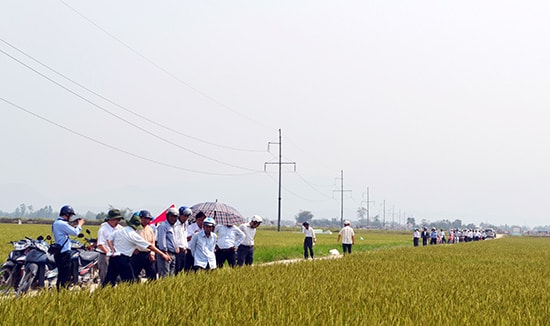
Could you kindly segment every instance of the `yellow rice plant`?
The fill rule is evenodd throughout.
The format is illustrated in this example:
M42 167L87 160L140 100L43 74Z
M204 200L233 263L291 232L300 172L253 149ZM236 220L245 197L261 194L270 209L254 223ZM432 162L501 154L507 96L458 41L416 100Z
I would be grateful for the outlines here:
M257 265L233 269L226 268L209 272L184 274L143 284L123 284L94 291L42 291L36 295L17 298L5 298L0 301L0 315L5 324L90 325L378 325L437 325L441 324L524 325L546 325L550 314L548 288L550 284L550 239L517 237L452 245L441 245L415 248L407 247L354 253L340 259L301 261L291 264Z

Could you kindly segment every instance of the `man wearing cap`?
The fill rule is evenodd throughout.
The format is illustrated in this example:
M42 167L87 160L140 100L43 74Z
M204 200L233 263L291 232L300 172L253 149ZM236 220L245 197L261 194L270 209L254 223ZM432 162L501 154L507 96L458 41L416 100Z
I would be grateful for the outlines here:
M145 270L146 276L148 280L155 280L156 276L155 263L156 261L154 252L147 248L140 248L138 247L132 255L131 262L135 279L138 279L142 270ZM154 232L149 224L152 220L152 216L150 212L146 210L142 210L138 213L134 213L140 218L142 229L137 229L136 232L149 243L153 245L155 244L155 237Z
M103 287L110 283L113 287L117 282L117 277L120 277L121 281L126 281L130 282L136 280L134 274L131 262L131 256L137 248L144 249L148 249L156 253L165 261L170 261L170 256L162 252L153 245L141 237L136 231L143 228L141 220L138 215L133 215L129 221L127 226L113 233L108 240L113 253L110 259L108 270L105 280L101 283Z
M158 226L157 233L157 244L159 249L166 254L170 256L171 260L167 261L163 261L157 258L157 265L159 277L164 277L170 275L175 275L176 263L176 255L179 249L176 240L175 224L179 216L179 211L174 207L170 207L166 213L166 220Z
M186 262L186 256L188 247L187 234L187 227L188 229L187 221L189 217L192 213L191 209L184 206L179 207L179 216L175 226L175 232L176 240L178 247L176 255L176 267L175 274L177 275L180 271L184 270Z
M108 240L116 230L123 229L119 224L122 218L120 210L116 209L110 209L104 222L100 226L98 231L97 244L97 251L99 251L100 255L98 259L98 267L101 284L104 281L107 274L108 266L110 257L112 253L108 244Z
M188 224L187 233L187 239L188 243L190 242L193 235L203 230L203 221L204 221L206 217L204 213L202 211L198 211L195 215L195 222L189 225ZM186 265L185 265L183 270L188 271L192 269L194 265L194 258L191 250L188 250L186 256Z
M242 243L238 246L237 255L237 266L243 266L243 264L250 265L253 263L254 255L254 240L256 232L257 227L259 227L262 222L262 218L258 215L254 215L249 223L246 223L239 226L240 230L246 235Z
M189 243L189 250L192 251L194 258L194 264L193 268L195 272L199 270L209 270L216 269L217 266L216 261L215 252L214 252L217 240L217 235L213 232L216 224L214 218L208 217L204 218L203 229L193 235L191 240Z
M351 227L350 224L351 224L349 220L344 221L344 226L339 232L337 241L339 242L341 238L342 240L342 247L343 253L345 256L347 252L348 253L351 254L352 250L352 245L354 245L355 240L355 236L354 231Z
M71 262L70 245L69 236L76 236L81 232L84 221L83 219L76 219L74 222L74 226L69 223L71 217L75 215L74 209L71 206L67 205L62 207L59 214L59 218L56 219L52 225L52 233L54 237L55 244L61 249L53 255L58 269L58 277L56 286L58 290L62 287L66 287L71 273Z

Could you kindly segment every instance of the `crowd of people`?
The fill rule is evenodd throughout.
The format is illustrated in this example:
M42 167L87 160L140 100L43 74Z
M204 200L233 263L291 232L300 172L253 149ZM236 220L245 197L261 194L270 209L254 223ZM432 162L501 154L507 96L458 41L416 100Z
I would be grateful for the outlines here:
M149 211L143 210L132 215L124 228L120 223L123 218L119 209L110 209L98 232L96 249L100 254L98 265L101 286L114 285L120 281L130 282L140 280L142 273L149 281L184 272L222 268L227 261L229 267L252 265L254 258L254 239L257 227L262 223L262 218L255 214L249 222L240 225L218 224L212 217L208 217L201 211L194 214L190 208L183 206L178 209L171 207L166 212L166 220L157 224L152 224L153 218ZM67 205L62 207L58 218L53 224L54 246L60 246L59 252L54 254L58 269L58 287L67 287L71 269L69 237L78 235L82 231L83 219L70 220L75 214L73 207ZM189 219L194 215L194 223L189 223Z
M467 242L484 240L488 237L484 230L476 229L464 229L462 230L453 228L449 230L448 237L446 233L443 229L437 230L434 226L429 232L427 227L424 227L421 232L419 228L414 228L413 237L413 244L415 247L419 245L420 240L422 240L422 245L425 246L429 243L430 245L443 244L456 244L462 242Z

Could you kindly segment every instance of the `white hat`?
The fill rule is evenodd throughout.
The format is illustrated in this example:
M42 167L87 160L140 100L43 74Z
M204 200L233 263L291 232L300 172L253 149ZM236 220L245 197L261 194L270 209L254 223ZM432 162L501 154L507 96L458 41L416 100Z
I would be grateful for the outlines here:
M349 225L352 223L348 220L345 220L344 223L344 225Z
M263 219L258 215L254 215L251 220L253 222L262 223Z
M175 207L171 207L167 210L166 215L170 214L175 216L179 216L179 211Z

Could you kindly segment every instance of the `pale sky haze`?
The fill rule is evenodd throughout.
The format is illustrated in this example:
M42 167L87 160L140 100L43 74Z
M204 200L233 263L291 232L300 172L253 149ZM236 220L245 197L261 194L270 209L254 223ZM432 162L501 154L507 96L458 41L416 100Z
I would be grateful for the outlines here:
M247 218L255 214L277 220L277 167L278 151L278 130L282 130L283 161L297 163L283 165L282 219L291 220L301 210L309 210L318 218L340 218L340 170L344 173L344 218L355 220L369 186L371 215L382 214L382 203L386 202L386 220L412 218L419 220L461 219L465 223L548 225L546 197L550 190L549 122L550 84L550 4L545 1L222 1L135 1L5 0L0 5L0 146L1 150L0 210L13 211L21 202L38 208L50 204L56 209L69 203L79 212L107 210L108 205L150 210L156 215L172 203L179 206L218 199L239 209Z

